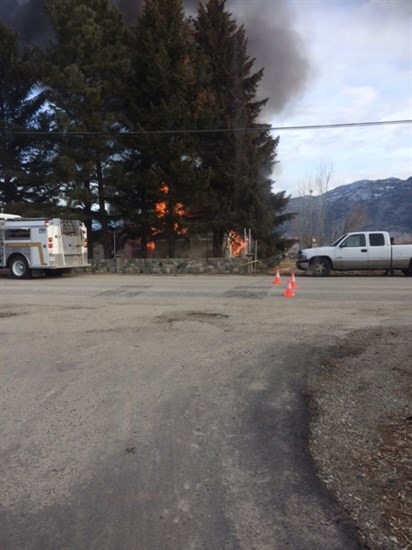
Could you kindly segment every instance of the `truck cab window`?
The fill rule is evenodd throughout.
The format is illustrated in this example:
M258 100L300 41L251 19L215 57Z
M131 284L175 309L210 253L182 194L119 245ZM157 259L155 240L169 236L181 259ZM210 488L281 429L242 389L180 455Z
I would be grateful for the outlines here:
M370 246L383 246L385 245L385 241L383 233L373 233L369 235L369 238Z
M351 247L361 247L366 245L366 242L365 235L361 234L353 234L348 237L341 245L342 248Z

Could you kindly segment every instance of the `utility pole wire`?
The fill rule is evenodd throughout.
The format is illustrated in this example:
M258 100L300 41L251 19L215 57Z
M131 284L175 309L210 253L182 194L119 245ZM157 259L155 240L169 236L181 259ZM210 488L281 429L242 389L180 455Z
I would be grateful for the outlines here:
M25 130L19 131L1 129L0 135L31 135L42 136L46 135L50 137L55 136L71 137L90 136L119 136L123 137L149 135L168 135L191 134L222 133L240 132L279 131L313 130L374 126L412 124L412 120L404 119L405 120L374 121L343 123L322 124L289 126L274 126L262 124L255 127L200 129L162 130L117 131L47 131Z

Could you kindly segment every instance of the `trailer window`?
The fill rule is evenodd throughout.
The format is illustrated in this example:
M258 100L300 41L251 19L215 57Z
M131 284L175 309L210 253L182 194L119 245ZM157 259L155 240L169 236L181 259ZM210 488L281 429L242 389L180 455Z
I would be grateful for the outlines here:
M374 234L370 234L369 237L370 246L384 246L385 244L384 235L381 233L378 233Z
M5 232L5 240L25 240L30 239L30 229L14 228L16 229L6 229Z

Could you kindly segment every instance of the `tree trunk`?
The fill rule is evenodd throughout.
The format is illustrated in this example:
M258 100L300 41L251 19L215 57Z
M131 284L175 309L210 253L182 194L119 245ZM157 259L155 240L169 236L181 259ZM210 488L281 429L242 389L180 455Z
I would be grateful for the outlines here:
M104 253L104 258L111 258L111 250L109 230L108 225L107 214L105 204L105 194L103 177L101 160L99 158L96 162L96 173L98 185L99 218L102 228L102 242Z
M92 216L91 203L87 203L89 204L85 204L84 211L85 220L85 224L87 232L87 238L88 258L91 259L94 257L94 246L92 228Z
M174 233L173 230L170 230L168 238L168 252L169 258L175 258L176 248L176 238Z
M147 248L148 240L147 234L143 234L141 237L141 243L140 254L141 258L146 259L148 256L148 252Z
M223 246L224 232L221 230L214 230L213 235L213 257L222 257L223 251Z

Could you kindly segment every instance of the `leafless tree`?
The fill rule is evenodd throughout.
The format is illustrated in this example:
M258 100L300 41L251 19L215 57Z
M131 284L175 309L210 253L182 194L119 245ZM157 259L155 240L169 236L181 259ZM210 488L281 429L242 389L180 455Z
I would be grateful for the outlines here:
M355 203L351 208L347 216L344 221L343 228L343 233L360 230L364 224L368 221L368 215L366 210L364 206L359 203Z
M325 225L327 213L327 194L333 173L333 163L321 162L314 178L310 177L301 182L298 187L298 195L301 199L297 215L295 219L295 230L301 244L303 246L323 245L325 240Z
M312 182L308 179L307 179L299 183L298 188L298 196L300 199L295 218L294 219L294 225L295 233L300 243L301 247L307 247L311 246L312 240L313 210L313 189Z
M318 217L317 236L317 241L319 245L323 245L325 240L325 223L327 211L327 201L328 199L327 194L333 173L333 163L322 161L319 166L315 181L315 187L316 193L319 197Z

